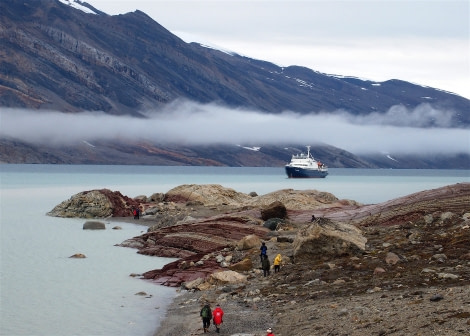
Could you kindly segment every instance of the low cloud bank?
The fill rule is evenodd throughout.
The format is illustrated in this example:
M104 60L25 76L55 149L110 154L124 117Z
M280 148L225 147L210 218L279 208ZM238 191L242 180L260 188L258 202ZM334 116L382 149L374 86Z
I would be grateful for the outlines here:
M188 102L175 102L160 110L145 111L146 119L123 116L113 116L102 113L88 112L74 114L16 109L0 109L0 137L13 137L27 142L54 145L68 145L86 141L92 144L96 140L146 140L162 143L208 144L215 143L240 144L284 144L288 143L311 144L324 143L338 147L357 154L383 152L407 154L418 153L470 153L470 133L468 129L456 129L446 128L451 124L452 112L435 110L425 103L412 111L398 105L383 114L375 113L364 116L354 116L344 111L306 115L290 112L275 115L240 109L231 109L213 104L204 105Z

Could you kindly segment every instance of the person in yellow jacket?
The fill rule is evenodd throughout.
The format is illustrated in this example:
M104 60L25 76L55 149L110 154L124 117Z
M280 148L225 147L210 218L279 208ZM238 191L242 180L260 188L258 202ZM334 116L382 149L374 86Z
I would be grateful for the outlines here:
M281 254L277 254L275 258L273 263L274 265L274 271L275 273L279 271L280 271L280 266L282 262L282 259Z

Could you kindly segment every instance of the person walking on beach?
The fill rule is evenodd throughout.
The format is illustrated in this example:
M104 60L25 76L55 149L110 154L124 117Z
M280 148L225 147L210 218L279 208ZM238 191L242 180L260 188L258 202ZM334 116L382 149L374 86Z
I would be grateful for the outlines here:
M282 262L282 258L281 254L277 254L275 258L273 263L274 265L274 271L275 273L280 271L280 266Z
M262 264L263 260L263 256L266 256L267 254L267 247L265 243L266 242L262 242L262 244L260 248L260 259Z
M200 313L201 318L202 318L204 333L206 333L209 331L210 323L210 322L212 318L212 312L209 303L206 303L201 310Z
M267 255L264 255L263 258L262 262L262 266L264 277L267 277L265 276L270 275L270 263Z
M132 209L134 217L134 219L139 219L140 212L139 208L137 208L133 207Z
M219 333L220 333L220 326L223 322L223 317L224 313L219 304L217 304L217 305L213 312L212 313L213 318L213 322L216 328L216 332Z
M267 332L267 335L265 336L275 336L272 331L272 328L268 328L266 332Z

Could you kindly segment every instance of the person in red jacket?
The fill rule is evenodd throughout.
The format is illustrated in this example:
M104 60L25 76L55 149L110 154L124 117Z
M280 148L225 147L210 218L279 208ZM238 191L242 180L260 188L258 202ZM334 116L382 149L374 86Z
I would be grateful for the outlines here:
M271 328L268 328L267 331L267 335L265 336L275 336L273 333Z
M212 311L213 322L216 328L216 332L219 333L220 333L220 326L223 322L223 317L224 313L219 304L217 304L217 305L213 312Z

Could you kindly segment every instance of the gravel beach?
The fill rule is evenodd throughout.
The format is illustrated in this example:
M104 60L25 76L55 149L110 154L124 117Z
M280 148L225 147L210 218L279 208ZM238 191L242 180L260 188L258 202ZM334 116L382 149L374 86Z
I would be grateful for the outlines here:
M209 301L213 309L218 302L226 314L219 335L242 336L265 336L267 327L272 327L275 336L348 335L352 336L375 335L422 335L451 336L470 335L470 266L467 260L455 268L461 271L459 279L429 279L435 277L435 273L411 272L405 277L408 268L402 263L390 279L380 275L373 275L373 269L364 276L358 275L354 278L357 268L352 266L350 270L340 264L346 261L352 263L349 257L345 260L340 258L318 266L326 273L333 269L340 270L336 278L329 281L322 281L316 278L306 281L307 274L313 272L304 265L288 264L282 267L280 272L264 277L259 267L248 273L248 282L242 286L227 285L203 291L192 291L182 290L170 306L165 319L153 336L187 336L204 334L199 313L204 302ZM281 249L275 238L267 242L270 258L280 252L289 255L289 250ZM217 335L212 325L209 334Z

